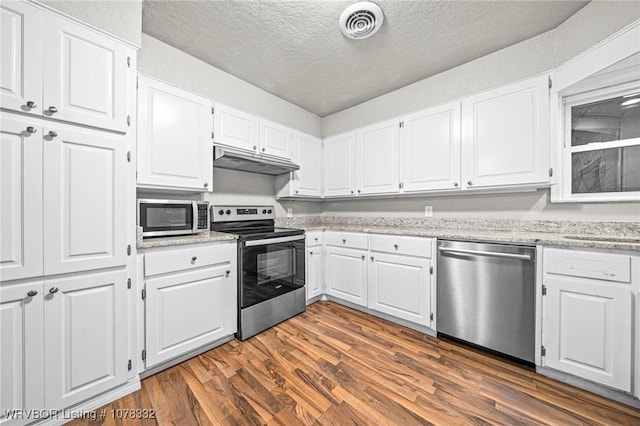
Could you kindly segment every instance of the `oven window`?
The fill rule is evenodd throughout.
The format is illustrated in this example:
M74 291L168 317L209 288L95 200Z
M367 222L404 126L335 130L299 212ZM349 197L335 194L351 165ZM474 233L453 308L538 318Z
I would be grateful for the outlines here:
M304 239L299 242L289 242L247 247L242 247L241 282L240 302L242 309L289 292L304 286L305 282L304 278L305 272Z
M142 226L144 231L188 230L192 229L193 215L193 209L191 204L143 204L139 207L141 208L140 217L141 222L139 226Z

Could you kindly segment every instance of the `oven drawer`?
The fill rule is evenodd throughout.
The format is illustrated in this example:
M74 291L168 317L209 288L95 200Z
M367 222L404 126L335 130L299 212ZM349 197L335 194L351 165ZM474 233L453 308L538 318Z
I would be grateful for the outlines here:
M419 257L431 257L431 238L414 237L390 235L370 235L370 247L372 251L377 251L381 252L394 253Z
M545 273L621 282L626 283L630 283L631 259L628 255L592 252L573 250L546 248L544 250L544 269Z
M169 248L145 253L144 262L144 275L147 277L171 272L182 271L214 265L223 261L227 261L236 256L237 245L233 243L202 246L196 246L184 248Z
M324 232L322 231L312 231L306 233L306 246L309 247L313 247L318 246L323 244L323 236Z
M368 250L368 234L362 234L345 232L333 231L326 231L324 237L325 244L328 245L361 249Z

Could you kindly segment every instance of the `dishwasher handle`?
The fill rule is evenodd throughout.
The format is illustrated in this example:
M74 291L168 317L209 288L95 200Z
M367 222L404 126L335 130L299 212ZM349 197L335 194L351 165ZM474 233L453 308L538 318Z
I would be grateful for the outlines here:
M445 253L453 253L473 255L482 256L489 256L507 258L531 261L532 259L531 254L524 254L508 253L489 251L485 251L462 249L442 247L438 247L438 251Z

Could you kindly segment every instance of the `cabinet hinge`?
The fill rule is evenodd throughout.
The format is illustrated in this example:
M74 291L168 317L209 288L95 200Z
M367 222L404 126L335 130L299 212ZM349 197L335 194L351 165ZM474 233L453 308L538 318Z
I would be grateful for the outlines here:
M146 360L146 350L142 350L142 359L143 361Z
M145 300L146 298L146 288L143 288L141 294L142 300Z
M553 168L549 168L549 176L552 177L553 175Z
M127 162L131 162L131 151L128 151L126 156Z
M136 78L136 88L137 90L139 86L139 82L137 76Z
M211 132L211 139L214 139L214 132Z
M547 289L545 285L542 285L542 294L543 296L547 294Z
M214 115L215 108L213 107L211 107L211 114Z
M127 281L127 289L129 289L129 291L132 287L132 282L131 278L128 278Z
M430 274L433 274L434 270L433 266L430 266L429 269Z
M130 128L131 124L131 119L130 115L127 115L127 126L129 126Z
M402 187L402 185L400 182L398 185L399 189L403 188Z
M402 128L404 128L404 121L400 121L399 123L399 127Z
M545 346L541 346L541 354L542 356L546 356L546 350Z
M551 89L552 87L552 80L550 76L548 78L548 88Z
M131 59L129 55L127 58L127 67L130 68L131 64Z
M132 370L132 360L130 359L129 358L127 366L129 372L130 371Z
M127 248L127 255L130 256L131 254L131 245L128 245Z
M432 313L430 313L430 319L432 322L434 318L434 314Z

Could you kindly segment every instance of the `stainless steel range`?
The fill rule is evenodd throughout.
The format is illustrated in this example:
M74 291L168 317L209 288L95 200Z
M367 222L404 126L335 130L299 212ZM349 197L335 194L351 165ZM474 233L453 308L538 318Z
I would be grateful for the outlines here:
M213 205L211 209L211 230L238 235L238 331L236 335L238 339L244 340L304 311L306 306L305 291L305 240L304 229L274 228L275 210L273 206L243 206Z

